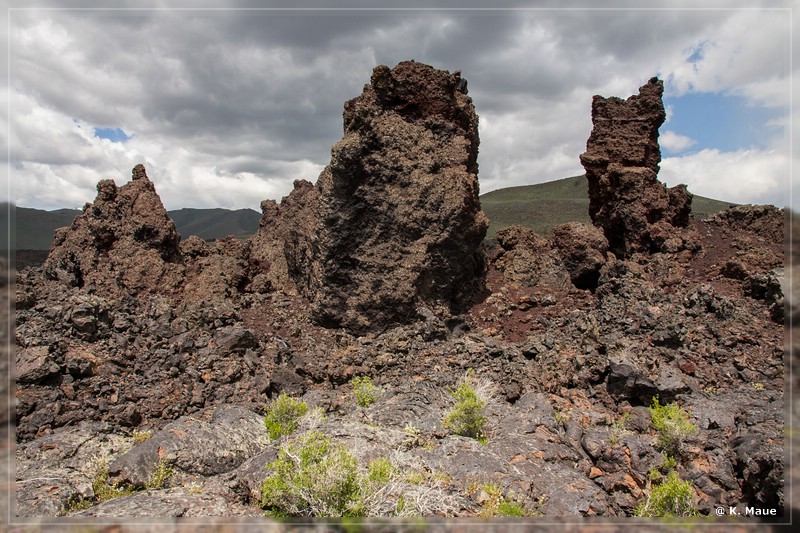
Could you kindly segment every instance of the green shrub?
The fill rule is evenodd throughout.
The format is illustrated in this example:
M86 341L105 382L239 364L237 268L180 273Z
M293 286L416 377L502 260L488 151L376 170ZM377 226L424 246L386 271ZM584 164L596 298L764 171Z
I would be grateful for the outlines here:
M267 466L272 472L261 484L262 506L270 514L277 516L312 516L329 517L362 516L364 512L356 459L342 446L334 444L330 438L317 431L311 431L300 435L281 447L278 457Z
M298 420L308 412L308 406L304 401L290 397L282 392L272 403L268 409L264 421L266 427L269 433L270 439L274 440L284 435L288 435L296 430L298 426Z
M353 378L352 384L356 398L357 404L362 407L368 407L376 401L379 390L372 382L368 376L358 376Z
M369 463L368 470L368 478L372 483L384 484L389 482L396 471L396 470L388 459L384 458L379 458Z
M112 499L130 495L137 491L132 486L121 486L117 483L111 483L109 476L109 468L106 459L98 459L96 473L92 485L95 502L100 503Z
M498 505L498 509L497 516L516 517L520 517L529 516L529 513L522 505L515 501L504 500Z
M635 509L634 514L639 517L693 517L699 514L693 502L691 485L691 481L682 481L675 470L669 472L665 481L653 488L646 500Z
M145 484L145 488L149 490L152 489L163 489L171 477L173 473L172 465L164 459L155 464L155 469Z
M617 444L621 438L630 433L627 428L627 424L630 418L630 413L626 413L612 422L609 438L609 442L612 446Z
M139 444L148 440L152 437L152 431L143 431L133 430L132 435L135 444Z
M489 483L480 488L487 496L482 505L480 516L487 518L501 516L518 517L529 516L530 514L521 504L512 499L507 499L503 494L499 486L493 483Z
M675 458L662 452L662 457L663 455L664 461L662 465L661 464L661 469L664 473L668 473L674 470L677 466L677 462Z
M653 427L658 431L657 443L669 455L677 455L680 451L680 447L685 438L697 432L698 428L690 421L688 412L680 407L675 402L661 406L657 396L654 396L652 405L649 409L651 416Z
M486 405L486 401L480 398L475 389L475 383L473 373L469 371L456 390L451 392L456 403L443 419L443 428L452 430L455 434L476 439L485 443L486 439L484 431L487 420L484 414L484 409Z

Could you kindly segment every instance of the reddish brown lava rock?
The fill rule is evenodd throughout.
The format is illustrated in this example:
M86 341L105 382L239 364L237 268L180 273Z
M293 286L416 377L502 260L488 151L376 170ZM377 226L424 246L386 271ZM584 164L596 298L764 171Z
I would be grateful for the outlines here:
M661 157L658 141L658 130L666 117L662 100L663 82L654 77L640 89L639 94L624 100L615 97L607 98L595 96L592 103L593 129L587 143L587 151L579 157L586 171L589 185L590 215L594 224L602 228L609 242L609 249L619 257L629 257L632 253L658 251L677 229L688 226L692 196L682 184L668 190L657 178Z
M786 211L771 205L744 205L731 207L724 211L708 218L707 222L727 229L734 234L746 231L753 233L764 239L769 243L783 245L788 236L785 232L785 223Z
M103 295L134 294L142 292L167 292L179 286L183 271L180 249L180 236L156 192L153 182L147 177L144 166L140 164L133 168L132 181L118 188L113 180L101 180L97 186L98 193L94 203L85 206L82 214L76 217L71 227L57 229L52 249L44 265L45 276L50 279L60 280L70 286L90 288Z
M295 279L305 275L313 277L310 271L316 266L312 259L310 246L317 223L315 207L318 201L318 190L307 180L295 180L293 191L278 204L273 200L261 201L262 217L259 230L251 239L251 262L264 266L254 277L252 284L253 291L262 292L279 288L290 294L297 294Z
M576 222L557 225L553 230L552 245L558 252L575 286L582 289L593 289L597 287L601 268L606 262L606 256L608 249L608 242L603 233L600 229L592 225Z
M489 224L478 201L478 117L459 72L452 74L412 61L399 63L394 69L378 65L362 94L344 105L344 138L333 146L331 160L313 188L302 181L279 206L266 202L256 253L269 262L274 278L291 277L300 292L315 304L312 315L316 323L357 332L376 331L418 318L418 308L426 307L441 315L460 312L483 287L486 263L482 242Z
M557 252L551 249L550 241L544 237L538 235L531 229L521 226L510 226L497 232L496 237L499 245L499 249L492 258L492 264L499 271L503 273L504 280L508 283L513 283L525 287L543 286L554 287L566 287L569 283L569 277L566 269Z

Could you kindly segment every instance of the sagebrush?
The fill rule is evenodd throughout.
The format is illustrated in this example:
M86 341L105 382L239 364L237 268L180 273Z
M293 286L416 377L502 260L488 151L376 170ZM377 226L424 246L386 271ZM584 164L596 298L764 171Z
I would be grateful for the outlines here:
M445 416L443 420L443 427L451 430L455 434L476 439L484 443L488 440L485 431L487 420L484 410L489 400L490 385L479 383L474 376L474 372L470 369L461 381L458 387L451 393L455 403L451 409Z
M298 426L298 420L308 412L308 405L303 401L292 397L282 392L272 403L267 410L264 422L269 434L270 439L274 440L284 435L290 434L296 430Z
M318 431L310 431L294 438L280 448L278 457L267 466L271 473L261 484L261 505L269 514L277 516L302 516L347 517L363 516L364 512L361 494L357 459L342 446L335 444L331 439Z
M697 433L698 429L690 420L689 413L674 402L667 405L661 405L657 396L655 396L649 409L653 426L658 433L657 444L670 456L678 455L683 441L690 435Z

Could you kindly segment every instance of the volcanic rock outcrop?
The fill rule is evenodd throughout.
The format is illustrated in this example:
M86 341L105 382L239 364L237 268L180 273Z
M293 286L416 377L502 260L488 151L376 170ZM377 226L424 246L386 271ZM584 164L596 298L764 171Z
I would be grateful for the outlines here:
M657 179L661 157L658 141L658 130L666 117L662 100L663 81L653 78L640 88L639 94L624 100L614 97L594 96L592 104L593 129L587 143L587 151L579 157L588 177L591 219L595 225L602 228L609 242L609 250L619 257L627 257L636 252L658 251L677 229L688 226L692 197L684 184L668 189Z
M82 214L76 217L71 227L57 230L51 252L44 265L44 273L47 278L61 281L70 286L91 289L98 293L107 295L126 294L134 295L141 292L167 292L179 285L182 277L180 236L155 190L153 182L147 177L144 166L140 164L133 168L131 181L119 188L111 179L100 181L97 186L98 193L94 203L85 205Z
M279 278L284 269L303 294L315 303L313 319L320 324L360 332L381 330L389 325L416 320L422 307L441 315L459 312L482 287L486 262L482 244L488 224L478 199L478 117L459 72L451 74L411 60L392 68L377 66L360 96L344 104L344 138L333 146L331 162L322 172L315 187L301 181L280 206L265 204L261 242L271 243L278 256L256 246L254 254L264 253Z

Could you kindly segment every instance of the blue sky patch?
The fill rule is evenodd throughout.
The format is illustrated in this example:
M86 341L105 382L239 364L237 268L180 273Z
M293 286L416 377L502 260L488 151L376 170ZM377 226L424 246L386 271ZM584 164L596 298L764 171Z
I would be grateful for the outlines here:
M107 139L113 142L121 142L123 143L132 138L126 134L121 128L94 128L94 133L96 137Z
M783 134L782 129L766 125L768 121L781 117L785 113L780 109L751 106L744 97L712 93L691 93L678 97L664 97L664 105L670 107L669 120L661 128L661 132L669 130L697 141L688 151L699 151L705 148L716 149L724 152L750 148L766 148L772 139Z

